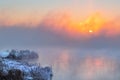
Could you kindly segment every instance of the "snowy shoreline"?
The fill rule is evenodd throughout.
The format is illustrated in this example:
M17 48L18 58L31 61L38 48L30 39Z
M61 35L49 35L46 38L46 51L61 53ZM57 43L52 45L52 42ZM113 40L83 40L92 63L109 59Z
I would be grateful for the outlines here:
M43 67L39 65L33 65L26 62L24 62L20 59L22 59L22 56L23 54L18 56L16 52L20 52L15 50L13 51L12 51L8 53L6 52L0 53L1 57L0 58L0 80L52 80L53 72L52 73L52 68L48 66L47 67ZM27 55L25 56L24 54L24 59L26 57L28 58L32 56L29 56L34 54L29 54L32 52L28 51L24 51L23 49L22 53L23 51L25 55L26 53L24 52L28 52ZM9 53L13 52L14 52L14 54L12 53L13 55L12 57L8 57L12 54ZM19 62L17 59L19 56ZM6 54L5 54L3 53L7 53ZM36 55L35 53L34 55ZM37 55L36 57L38 57Z

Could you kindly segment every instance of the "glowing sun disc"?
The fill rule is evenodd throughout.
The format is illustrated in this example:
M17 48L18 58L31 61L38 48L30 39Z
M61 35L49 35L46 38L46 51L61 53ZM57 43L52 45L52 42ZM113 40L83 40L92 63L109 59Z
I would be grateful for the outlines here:
M94 31L90 30L89 29L89 33L92 33Z

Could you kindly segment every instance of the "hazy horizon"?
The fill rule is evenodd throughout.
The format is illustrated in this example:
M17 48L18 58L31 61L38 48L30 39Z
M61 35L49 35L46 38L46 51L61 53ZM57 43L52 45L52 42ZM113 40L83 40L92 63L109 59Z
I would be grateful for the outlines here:
M119 11L120 5L120 0L1 0L0 3L0 50L21 49L25 50L27 49L32 50L38 52L40 58L35 62L37 62L42 64L43 65L51 65L53 68L53 74L54 72L53 80L119 80L120 78L120 61L119 63L120 52L119 47L120 49L120 9Z

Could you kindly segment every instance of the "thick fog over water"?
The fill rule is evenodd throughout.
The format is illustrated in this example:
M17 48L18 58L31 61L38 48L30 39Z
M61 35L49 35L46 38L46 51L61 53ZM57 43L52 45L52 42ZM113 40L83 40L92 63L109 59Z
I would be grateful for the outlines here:
M120 54L119 53L120 51L118 50L117 50L99 49L91 49L93 50L85 49L74 49L52 48L44 48L37 50L40 56L38 62L42 64L40 65L51 65L53 69L54 75L53 80L119 80L120 78L120 66L119 58Z
M26 60L34 63L40 63L42 67L47 65L52 66L53 72L53 80L120 80L120 24L120 0L0 0L0 50L11 50L9 49L27 50L25 49L36 51L39 55L39 59L32 60L34 59L32 58Z
M48 32L43 30L43 29L38 28L32 29L16 27L12 27L10 28L2 28L0 29L0 33L1 43L0 41L1 47L0 45L1 50L4 49L11 49L9 48L16 49L29 49L38 52L40 57L38 61L36 61L42 65L50 65L53 67L54 77L53 75L53 80L119 80L120 78L120 61L119 63L120 51L119 49L120 45L120 37L106 38L103 36L101 36L93 37L86 41L82 40L81 39L81 38L84 39L84 37L82 37L76 41L72 41L67 37L66 36L64 40L63 37L59 36L48 31Z

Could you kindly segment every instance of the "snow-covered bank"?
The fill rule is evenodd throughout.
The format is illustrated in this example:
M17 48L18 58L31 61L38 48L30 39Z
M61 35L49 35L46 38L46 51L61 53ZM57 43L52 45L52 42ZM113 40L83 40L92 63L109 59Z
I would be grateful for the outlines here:
M7 57L10 55L9 53L8 56L6 56L6 54L3 56L3 54L6 53L7 53L8 52L4 52L4 53L2 53L2 57L0 57L0 80L52 80L53 73L52 72L52 68L50 67L42 67L39 65L33 65L19 60L18 62L16 59L15 59Z
M39 57L37 53L33 51L27 50L17 50L11 49L13 50L0 51L0 56L3 58L7 58L12 59L19 60L28 59L26 60L31 59L37 59Z

